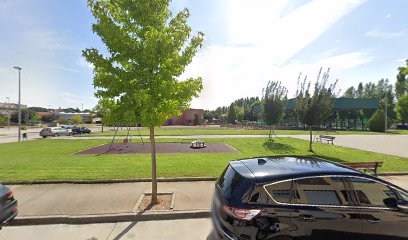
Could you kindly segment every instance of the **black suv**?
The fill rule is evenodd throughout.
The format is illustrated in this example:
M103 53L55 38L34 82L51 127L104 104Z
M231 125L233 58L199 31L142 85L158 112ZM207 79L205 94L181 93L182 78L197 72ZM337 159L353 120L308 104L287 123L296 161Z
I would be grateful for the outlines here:
M8 223L17 216L17 201L14 197L10 189L4 186L0 182L0 228L1 230L2 226Z
M87 128L83 127L74 127L73 129L72 127L72 132L75 134L86 134L84 133L90 134L91 132L91 130Z
M254 239L295 240L299 239L316 240L349 240L356 239L379 240L408 239L408 192L390 183L339 164L320 159L308 157L264 157L232 161L216 182L212 210L212 216L216 235L222 239L238 239L247 240Z

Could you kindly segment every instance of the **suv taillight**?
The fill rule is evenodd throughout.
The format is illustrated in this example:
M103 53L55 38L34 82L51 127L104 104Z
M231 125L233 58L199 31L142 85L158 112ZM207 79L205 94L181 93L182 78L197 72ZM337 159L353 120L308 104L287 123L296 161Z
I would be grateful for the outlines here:
M7 200L9 200L13 199L13 195L11 191L9 191L6 196Z
M249 209L237 208L225 205L224 206L223 208L226 213L234 218L239 220L243 220L250 221L260 214L263 211L259 209Z

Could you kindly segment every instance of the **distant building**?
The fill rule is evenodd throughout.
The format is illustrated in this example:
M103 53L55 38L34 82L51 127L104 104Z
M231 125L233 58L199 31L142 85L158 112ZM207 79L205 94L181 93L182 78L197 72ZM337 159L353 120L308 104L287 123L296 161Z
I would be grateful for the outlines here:
M58 117L67 121L70 121L74 115L79 115L81 116L84 123L91 122L92 122L92 114L90 113L70 113L61 112L57 113L57 115Z
M18 104L14 103L8 103L2 102L4 103L0 103L0 110L4 110L11 111L11 112L18 111ZM25 105L21 104L21 109L27 109L27 105Z
M54 114L51 112L37 112L35 113L42 117L46 117Z
M169 118L164 125L168 126L171 125L199 125L203 123L204 121L204 110L202 109L185 109L180 116L172 117Z

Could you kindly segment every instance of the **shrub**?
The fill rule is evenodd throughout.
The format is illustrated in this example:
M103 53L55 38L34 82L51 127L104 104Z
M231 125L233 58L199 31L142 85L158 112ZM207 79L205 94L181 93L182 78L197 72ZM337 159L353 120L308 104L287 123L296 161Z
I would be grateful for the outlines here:
M371 131L379 132L383 132L385 130L384 128L385 122L384 112L381 110L377 110L370 118L368 121L368 126ZM392 124L392 120L389 118L388 117L387 124L387 128L389 128Z
M23 130L27 130L27 126L21 126L21 128L19 129Z

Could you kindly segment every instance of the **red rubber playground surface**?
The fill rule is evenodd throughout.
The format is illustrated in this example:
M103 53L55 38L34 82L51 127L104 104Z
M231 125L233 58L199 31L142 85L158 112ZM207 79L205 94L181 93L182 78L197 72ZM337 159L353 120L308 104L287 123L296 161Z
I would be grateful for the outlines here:
M198 149L190 148L191 144L173 143L156 143L156 153L220 153L227 153L240 152L226 143L206 143L206 147ZM142 143L134 144L129 143L125 144L119 143L114 143L109 151L110 144L106 144L98 146L81 151L75 154L92 154L96 155L105 154L146 154L151 153L151 147L150 143L140 144Z

